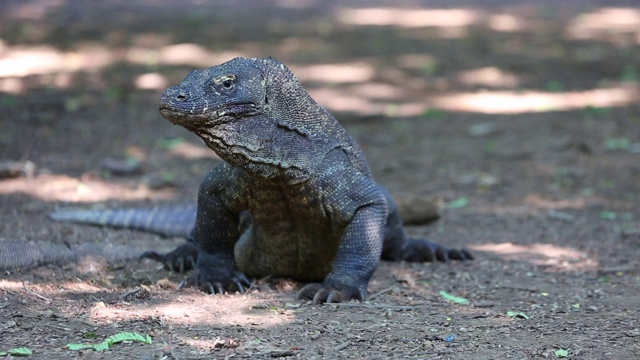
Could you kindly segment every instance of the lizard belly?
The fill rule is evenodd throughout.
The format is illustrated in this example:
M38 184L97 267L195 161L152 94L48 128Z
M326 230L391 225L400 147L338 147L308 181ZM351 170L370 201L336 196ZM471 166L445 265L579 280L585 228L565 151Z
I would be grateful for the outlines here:
M271 275L282 277L288 277L304 281L320 281L329 273L340 241L339 226L334 225L323 209L318 191L309 191L310 186L279 185L268 188L260 188L259 197L252 198L250 202L251 224L245 229L235 246L235 257L240 270L250 277L262 277Z

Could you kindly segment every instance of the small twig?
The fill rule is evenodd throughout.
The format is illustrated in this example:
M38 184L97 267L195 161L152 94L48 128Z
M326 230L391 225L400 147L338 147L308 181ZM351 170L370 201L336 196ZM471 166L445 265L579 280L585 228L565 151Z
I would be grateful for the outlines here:
M479 308L484 308L493 307L497 305L497 303L496 302L488 301L478 301L480 302L476 302L472 303L473 306Z
M371 300L379 296L390 292L393 291L394 288L388 288L374 294L370 296L368 300Z
M121 295L120 296L121 299L125 299L130 296L135 294L141 291L141 289L139 288L128 292Z
M626 272L630 271L635 270L635 267L631 265L625 265L627 266L608 267L601 270L599 271L602 273L609 273Z
M0 290L2 290L6 292L15 296L18 295L17 293L13 291L3 287L0 287Z
M40 298L48 302L52 302L52 300L42 295L41 295L34 291L28 288L24 282L24 280L21 280L23 287L27 292Z
M293 356L295 355L294 351L290 350L275 350L262 353L260 353L255 355L262 356L269 356L273 358L286 357Z
M533 292L538 292L538 290L537 289L523 286L513 285L507 284L503 284L505 285L497 285L498 288L502 288L509 289L524 291Z
M340 344L333 348L334 351L340 351L346 348L350 345L351 345L351 341L347 341Z
M411 310L416 308L428 304L426 303L421 303L412 305L404 306L395 305L381 304L377 304L355 303L331 303L330 305L342 307L359 307L377 309L405 310Z

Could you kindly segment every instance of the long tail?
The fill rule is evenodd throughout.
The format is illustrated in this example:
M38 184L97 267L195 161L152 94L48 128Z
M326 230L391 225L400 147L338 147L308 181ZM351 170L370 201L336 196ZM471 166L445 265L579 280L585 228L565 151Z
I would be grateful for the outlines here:
M110 210L67 210L57 211L49 214L49 218L55 221L68 222L139 230L158 234L164 236L175 236L188 237L195 225L196 213L196 204L192 203L187 204L169 205L163 205L146 208L116 209Z
M26 269L51 264L60 266L80 261L84 259L93 258L101 258L111 262L125 261L138 258L143 252L140 248L132 245L110 245L91 243L81 244L76 246L70 247L64 244L60 244L43 241L33 241L29 242L17 240L0 240L0 270Z

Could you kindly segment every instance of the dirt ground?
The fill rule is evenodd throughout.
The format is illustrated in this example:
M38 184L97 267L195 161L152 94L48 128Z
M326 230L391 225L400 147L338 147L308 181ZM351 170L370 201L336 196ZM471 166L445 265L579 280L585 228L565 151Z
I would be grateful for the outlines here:
M73 265L4 270L0 276L0 352L23 346L34 350L33 358L161 358L176 359L296 357L306 359L533 359L561 357L564 349L570 359L633 359L640 351L640 11L637 1L572 1L560 6L553 1L257 1L110 1L0 1L0 161L31 161L36 167L0 181L0 240L49 241L62 244L132 244L165 251L181 241L138 232L50 222L46 214L61 207L128 207L153 203L193 201L201 177L220 160L194 136L162 119L156 108L162 89L181 80L191 69L212 66L236 56L275 57L292 68L316 100L329 109L361 144L376 178L402 200L439 195L448 206L438 222L408 227L409 234L472 250L477 260L463 263L381 263L370 284L368 302L316 306L294 298L301 284L285 279L259 279L250 293L213 296L175 286L184 278L150 262L113 262L90 258ZM67 343L97 343L121 331L152 335L153 344L117 344L105 352L67 350ZM142 166L119 175L113 159ZM468 305L447 301L440 291L468 299Z

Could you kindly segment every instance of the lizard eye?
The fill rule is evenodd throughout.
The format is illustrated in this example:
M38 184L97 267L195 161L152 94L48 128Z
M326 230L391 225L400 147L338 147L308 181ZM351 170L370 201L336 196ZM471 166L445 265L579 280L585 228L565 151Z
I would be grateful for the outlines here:
M236 76L232 74L227 74L229 75L224 75L217 78L213 79L214 86L219 89L225 91L229 91L233 89L235 85Z

